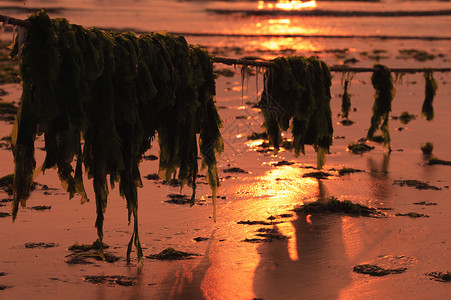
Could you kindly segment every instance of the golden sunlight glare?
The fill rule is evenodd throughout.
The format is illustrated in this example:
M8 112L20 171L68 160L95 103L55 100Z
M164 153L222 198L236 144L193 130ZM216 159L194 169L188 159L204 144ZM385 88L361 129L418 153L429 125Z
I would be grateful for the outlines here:
M287 10L297 10L305 8L315 8L317 5L315 0L307 1L309 2L297 1L279 0L275 5L275 7L280 9Z

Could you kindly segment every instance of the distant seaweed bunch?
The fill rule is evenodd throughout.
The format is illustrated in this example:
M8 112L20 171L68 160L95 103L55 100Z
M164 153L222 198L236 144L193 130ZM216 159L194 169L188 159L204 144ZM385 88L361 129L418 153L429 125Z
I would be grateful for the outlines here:
M260 105L264 119L263 127L267 132L270 142L274 147L276 155L282 142L281 131L287 131L291 126L295 155L299 156L300 152L305 153L304 145L312 145L317 153L317 166L320 170L325 162L325 155L329 152L329 148L332 143L333 130L331 116L330 101L331 97L330 92L331 80L330 69L328 65L314 57L308 58L300 56L280 57L271 61L272 67L267 70L264 75L264 90L261 96Z
M374 65L375 70L373 73L371 78L372 84L375 89L375 94L374 96L375 100L372 109L373 114L371 118L371 125L367 134L367 139L371 140L374 136L375 132L379 129L381 130L384 141L384 146L388 148L391 152L390 142L389 123L389 115L391 111L391 103L396 93L393 83L393 79L389 68L380 64Z
M350 87L353 76L353 74L349 73L343 74L342 83L343 88L342 101L341 112L342 110L342 118L348 120L349 120L349 114L351 106L351 98L349 93L348 90Z
M434 119L434 115L433 102L438 86L436 81L433 77L433 73L432 71L428 71L424 73L425 85L425 99L422 106L422 115L425 116L427 121L431 121Z
M95 224L100 243L103 238L103 225L109 191L107 175L112 189L118 181L120 193L127 201L128 221L134 216L134 230L126 253L129 262L131 249L135 244L139 262L143 256L138 235L138 207L137 188L142 186L139 164L157 133L160 148L159 175L168 180L178 172L178 178L182 185L186 184L192 187L194 201L198 166L198 148L203 159L202 166L207 168L207 179L212 190L214 202L219 181L216 164L216 157L223 149L223 142L219 130L222 124L214 103L215 79L212 60L204 48L189 46L182 36L173 36L166 33L154 33L138 37L133 33L111 33L96 28L88 29L70 23L65 19L50 19L43 10L32 15L27 21L31 24L26 40L22 43L17 39L11 55L19 59L20 72L23 88L21 103L12 135L13 152L15 161L13 219L17 216L19 205L25 206L29 196L35 170L34 143L36 136L44 134L46 156L42 167L37 172L56 167L61 181L72 198L77 192L85 202L87 197L83 184L82 167L93 182L96 202L97 216ZM75 173L72 165L75 158Z

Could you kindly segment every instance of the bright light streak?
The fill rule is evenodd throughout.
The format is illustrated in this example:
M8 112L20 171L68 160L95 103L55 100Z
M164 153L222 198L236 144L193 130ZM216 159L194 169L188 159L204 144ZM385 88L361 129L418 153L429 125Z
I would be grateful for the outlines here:
M315 0L309 1L308 2L296 1L279 0L278 2L275 6L280 9L287 10L297 10L305 8L315 8L317 5Z

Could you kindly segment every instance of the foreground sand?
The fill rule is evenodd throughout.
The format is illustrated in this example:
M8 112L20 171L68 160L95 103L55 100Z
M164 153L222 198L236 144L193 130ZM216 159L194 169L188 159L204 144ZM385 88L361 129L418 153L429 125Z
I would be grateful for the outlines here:
M0 285L7 287L0 291L1 299L81 299L202 299L406 299L433 299L449 295L450 284L431 280L425 273L451 270L451 215L450 166L427 166L428 158L420 152L420 145L428 141L434 144L433 156L451 161L449 130L451 123L451 74L436 74L439 85L434 107L436 114L432 123L419 116L425 91L421 74L407 76L397 87L397 95L393 104L393 115L398 116L405 110L418 117L406 125L394 119L390 125L393 151L389 156L379 143L374 150L362 155L353 155L346 151L347 144L364 136L369 125L373 95L369 74L354 75L351 90L353 107L358 109L349 116L356 124L349 127L339 125L337 115L340 111L341 74L334 74L332 90L332 103L336 137L325 167L333 176L323 180L302 177L317 160L313 149L309 148L304 156L295 159L291 151L283 151L277 156L256 151L260 149L245 138L253 132L261 132L262 117L247 102L256 102L255 77L251 78L241 99L241 78L237 74L233 77L220 77L217 81L217 104L224 123L223 133L226 149L220 160L220 175L223 180L219 191L217 224L210 218L212 210L209 187L201 184L198 192L199 204L192 207L167 203L169 193L178 193L179 189L144 179L144 187L139 191L141 239L145 255L159 252L168 247L201 255L188 260L161 261L145 258L142 265L138 265L135 258L130 266L125 263L126 246L133 230L127 224L125 201L119 197L117 190L111 192L105 225L105 242L110 245L109 251L120 257L116 263L96 262L86 265L66 264L71 252L66 249L74 243L92 243L95 239L95 202L79 205L78 199L69 200L61 189L55 172L49 171L37 178L38 183L47 185L51 190L39 188L32 195L28 206L49 205L52 209L43 211L22 209L15 224L8 218L0 218ZM386 218L353 217L339 214L305 216L292 211L294 206L331 196L385 210ZM406 273L375 277L354 273L353 266L368 263L390 268L407 267ZM251 243L242 240L255 238L259 228L273 229L289 238L260 243ZM132 285L90 283L85 278L92 275L125 276ZM442 190L423 190L392 184L399 179L412 179L427 182ZM0 176L14 171L11 151L1 149L0 154ZM0 86L10 93L2 99L18 103L21 91L19 84ZM142 176L157 172L158 161L143 161L141 168ZM334 171L343 167L351 167L366 171L339 177ZM269 225L242 225L238 221L267 221L271 215L277 218ZM25 243L56 243L55 247L29 249ZM425 213L429 218L411 218L394 215L409 212ZM9 135L11 124L1 122L0 136ZM223 169L238 166L249 173L224 173ZM284 159L296 163L288 166L271 166ZM3 202L0 211L9 212L9 202ZM423 201L437 203L429 206L412 204ZM38 163L43 161L43 151L37 150ZM149 154L159 155L156 144ZM324 57L330 64L335 63L336 58ZM389 65L398 63L394 58L385 62ZM208 238L199 242L193 241L197 237ZM42 148L44 142L39 138L37 145ZM368 60L360 63L370 65L374 62ZM442 62L435 61L430 63L441 66ZM390 49L391 44L385 43L384 48ZM259 76L259 91L263 85ZM8 199L3 191L0 198ZM444 54L451 56L448 47ZM182 193L191 194L187 188Z

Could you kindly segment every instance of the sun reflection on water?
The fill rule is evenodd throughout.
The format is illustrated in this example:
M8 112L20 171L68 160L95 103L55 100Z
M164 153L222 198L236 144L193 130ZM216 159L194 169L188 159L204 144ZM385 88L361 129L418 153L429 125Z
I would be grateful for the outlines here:
M307 1L306 2L302 1L297 1L279 0L276 4L270 3L266 3L266 5L265 6L265 1L259 1L257 7L259 10L266 9L271 9L275 8L285 10L299 10L307 8L315 8L317 5L315 0Z

